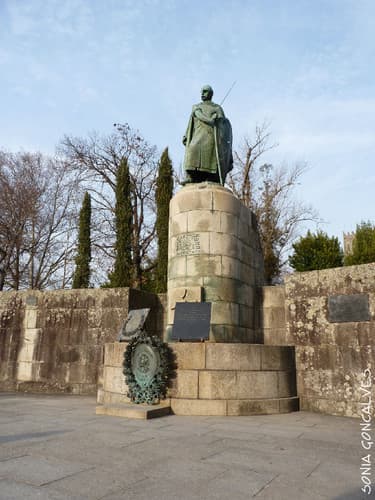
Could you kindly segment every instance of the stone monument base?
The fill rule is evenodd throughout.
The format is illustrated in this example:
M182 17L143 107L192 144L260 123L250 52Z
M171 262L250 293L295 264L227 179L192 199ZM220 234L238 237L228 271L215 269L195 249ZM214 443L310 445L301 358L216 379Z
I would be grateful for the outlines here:
M227 343L196 343L183 342L168 344L174 353L177 368L168 393L171 410L175 415L202 415L233 416L284 413L299 410L299 402L296 391L294 347L284 346L270 346L259 344ZM130 402L126 396L127 388L122 370L123 354L126 348L127 343L107 343L105 348L103 389L97 401L105 407L116 407Z

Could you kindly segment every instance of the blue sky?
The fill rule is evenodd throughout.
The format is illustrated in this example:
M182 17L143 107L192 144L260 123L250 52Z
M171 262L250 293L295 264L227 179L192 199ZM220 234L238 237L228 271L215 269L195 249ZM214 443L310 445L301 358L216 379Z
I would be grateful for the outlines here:
M371 0L225 0L221 1L169 0L0 0L0 148L16 151L20 149L53 153L56 145L64 134L83 136L94 130L107 134L112 131L112 124L128 122L161 150L168 145L175 168L179 168L184 152L181 142L192 104L198 101L202 84L211 84L215 90L214 100L219 103L233 82L237 83L223 105L226 114L233 124L234 146L239 144L244 135L251 136L257 123L269 120L273 139L279 145L264 161L294 165L298 161L307 162L309 168L298 189L298 197L318 210L320 217L326 221L321 227L331 235L341 236L343 231L353 230L362 219L375 222L375 138L375 64L375 2Z

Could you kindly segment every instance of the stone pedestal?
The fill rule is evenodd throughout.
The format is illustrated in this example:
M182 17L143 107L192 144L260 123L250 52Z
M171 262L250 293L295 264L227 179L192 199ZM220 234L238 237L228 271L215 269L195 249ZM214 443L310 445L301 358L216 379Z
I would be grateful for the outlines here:
M284 413L297 410L299 402L296 392L296 383L294 353L294 348L287 346L280 347L239 343L195 343L184 342L169 344L176 360L176 369L173 375L168 393L168 399L161 401L160 408L152 406L148 410L156 409L157 415L168 413L169 409L176 415L204 415L233 416ZM105 345L103 390L96 413L128 417L145 418L145 407L139 404L135 411L126 395L128 390L122 371L122 365L126 343L109 343ZM129 414L129 406L133 410Z
M175 195L170 204L168 288L168 318L167 341L170 337L171 328L173 324L175 303L184 301L211 302L211 326L209 340L217 342L261 342L257 310L257 288L263 284L263 260L255 217L229 190L217 184L207 182L186 186Z
M208 302L212 303L209 342L169 342L175 362L175 371L171 380L166 405L170 404L171 412L177 415L218 415L227 416L281 413L297 410L299 402L296 392L295 359L293 346L264 346L259 319L261 308L261 287L264 283L263 259L255 217L229 190L217 184L201 183L184 187L175 195L170 204L168 280L168 324L166 340L170 340L176 302ZM99 412L116 411L120 415L122 405L129 403L122 367L124 344L105 344L104 383L100 402L105 408L99 408Z

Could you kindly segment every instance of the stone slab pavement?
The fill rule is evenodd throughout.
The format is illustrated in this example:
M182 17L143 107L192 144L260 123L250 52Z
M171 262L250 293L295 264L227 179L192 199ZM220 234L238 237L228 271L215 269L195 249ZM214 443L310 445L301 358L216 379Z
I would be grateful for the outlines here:
M259 500L316 500L325 499L348 500L375 498L361 493L361 457L367 454L361 447L360 420L303 412L279 415L240 417L183 417L174 415L152 420L133 420L95 414L96 398L83 396L14 394L0 393L0 499L97 500L175 500L230 500L254 499ZM373 468L372 482L375 477Z

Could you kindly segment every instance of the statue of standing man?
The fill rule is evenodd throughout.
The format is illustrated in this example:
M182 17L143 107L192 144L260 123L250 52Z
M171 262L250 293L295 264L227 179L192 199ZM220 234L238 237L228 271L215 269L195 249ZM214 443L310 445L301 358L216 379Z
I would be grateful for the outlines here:
M208 84L201 89L201 96L202 102L193 106L192 111L183 141L186 148L184 162L184 168L186 175L185 183L195 183L207 181L216 182L224 185L225 179L228 172L233 169L232 144L232 131L230 122L225 116L221 106L212 102L213 90Z

